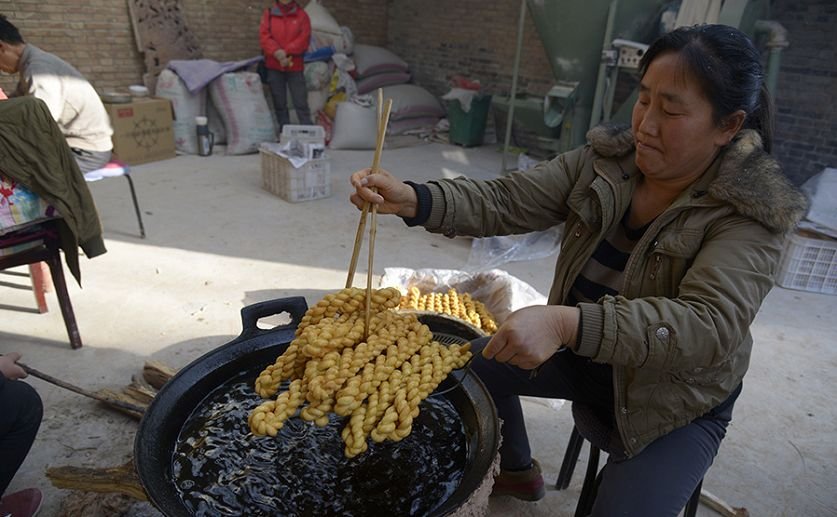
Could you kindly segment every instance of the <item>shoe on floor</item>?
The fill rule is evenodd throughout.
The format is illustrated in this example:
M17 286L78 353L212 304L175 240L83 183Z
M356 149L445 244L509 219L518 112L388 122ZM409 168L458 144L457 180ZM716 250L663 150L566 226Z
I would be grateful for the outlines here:
M9 515L12 517L34 517L38 512L41 506L42 500L42 494L40 490L36 488L29 488L4 496L0 501L0 516L5 517Z
M508 495L522 500L531 501L536 501L541 499L545 496L545 491L541 468L538 462L532 459L532 467L524 471L513 471L501 470L500 474L495 477L493 489L491 495Z

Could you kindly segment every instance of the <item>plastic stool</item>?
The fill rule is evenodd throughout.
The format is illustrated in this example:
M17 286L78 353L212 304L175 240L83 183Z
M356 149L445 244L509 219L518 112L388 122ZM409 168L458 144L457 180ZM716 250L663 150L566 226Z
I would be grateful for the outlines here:
M83 174L87 182L93 182L108 178L122 176L126 178L128 182L139 226L141 238L145 238L146 234L141 216L141 212L138 203L134 185L130 175L130 170L127 164L115 159L106 164L101 168Z

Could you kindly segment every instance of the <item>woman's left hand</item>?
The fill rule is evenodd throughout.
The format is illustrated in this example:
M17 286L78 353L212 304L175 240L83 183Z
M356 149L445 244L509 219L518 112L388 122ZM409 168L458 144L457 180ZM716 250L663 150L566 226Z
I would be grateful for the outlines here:
M574 344L580 319L580 311L577 307L557 306L532 306L514 312L499 329L482 352L485 358L508 363L523 369L535 369L547 360L564 345Z

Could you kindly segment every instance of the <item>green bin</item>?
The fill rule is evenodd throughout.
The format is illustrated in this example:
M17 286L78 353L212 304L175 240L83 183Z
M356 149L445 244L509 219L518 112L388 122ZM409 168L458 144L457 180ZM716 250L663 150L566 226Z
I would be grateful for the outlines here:
M449 131L449 139L450 143L468 147L481 145L483 141L488 113L491 105L491 95L476 95L472 101L470 111L466 113L458 100L452 100L447 103L448 118L450 126Z

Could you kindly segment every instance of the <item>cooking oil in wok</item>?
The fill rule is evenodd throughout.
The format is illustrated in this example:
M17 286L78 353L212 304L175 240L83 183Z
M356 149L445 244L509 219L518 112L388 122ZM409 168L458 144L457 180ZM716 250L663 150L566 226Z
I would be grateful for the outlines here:
M412 433L400 442L370 443L369 451L350 459L345 458L340 434L346 419L333 415L329 424L321 428L297 418L289 419L276 438L252 436L247 425L247 416L262 400L252 389L255 373L231 380L214 391L195 410L182 429L173 454L172 474L184 505L196 516L236 515L261 516L336 516L427 515L446 500L459 485L465 468L467 449L465 431L453 405L443 397L431 397L422 402L420 415L414 420Z

